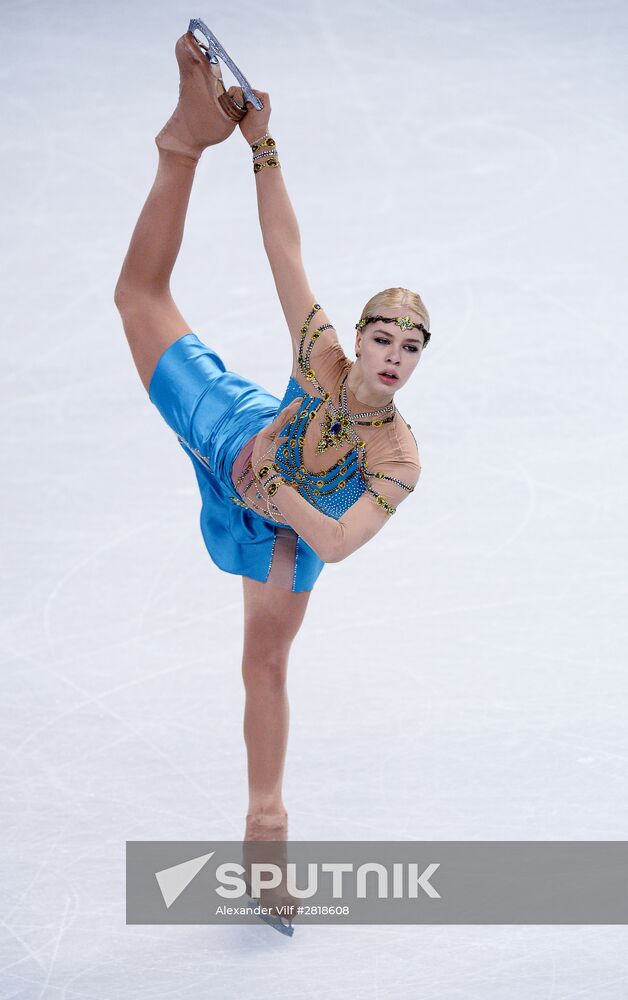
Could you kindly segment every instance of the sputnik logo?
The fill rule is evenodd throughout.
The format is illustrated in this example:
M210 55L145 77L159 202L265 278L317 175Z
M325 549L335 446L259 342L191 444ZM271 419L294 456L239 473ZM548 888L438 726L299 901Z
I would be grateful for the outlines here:
M167 908L171 906L212 856L215 852L208 853L154 873Z

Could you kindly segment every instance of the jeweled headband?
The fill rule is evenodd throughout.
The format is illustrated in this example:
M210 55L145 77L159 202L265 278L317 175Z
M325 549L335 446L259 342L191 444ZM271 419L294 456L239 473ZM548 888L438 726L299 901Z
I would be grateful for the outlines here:
M411 320L409 316L391 317L385 317L378 315L368 315L355 324L356 331L362 329L367 323L376 322L393 322L403 330L407 330L416 328L423 332L424 338L424 348L428 344L431 334L422 323L416 323Z

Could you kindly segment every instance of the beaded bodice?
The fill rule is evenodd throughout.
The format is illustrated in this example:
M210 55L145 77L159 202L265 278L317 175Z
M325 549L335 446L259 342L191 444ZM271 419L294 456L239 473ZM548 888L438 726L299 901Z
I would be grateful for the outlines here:
M280 408L286 407L295 397L304 396L299 409L290 422L281 429L280 434L288 434L285 443L276 449L274 462L285 480L295 485L300 493L322 512L337 519L366 491L366 483L360 474L360 453L357 445L324 471L312 472L308 470L303 457L303 446L308 424L315 418L320 407L324 405L324 400L307 394L292 375Z
M397 510L375 487L382 480L389 480L409 493L414 489L413 485L383 471L371 471L367 456L367 443L358 433L362 424L378 427L394 419L395 408L392 403L378 411L348 412L345 382L352 366L335 339L336 353L333 364L327 364L327 371L317 374L316 345L319 337L327 330L335 330L328 322L311 333L310 323L321 306L315 302L302 328L297 360L298 376L311 388L308 392L292 373L279 408L279 412L298 397L303 397L296 413L279 431L279 440L274 457L274 464L285 481L291 485L310 503L323 513L338 520L365 492L371 494L375 502L391 515ZM252 475L248 486L243 482L241 491L248 503L233 497L234 502L252 507L266 518L265 501L253 499L256 489ZM341 457L321 470L312 470L318 456L347 443L352 445ZM309 448L310 458L308 462L304 453L308 430L319 442L314 456L311 442ZM282 515L274 507L273 518L282 523Z

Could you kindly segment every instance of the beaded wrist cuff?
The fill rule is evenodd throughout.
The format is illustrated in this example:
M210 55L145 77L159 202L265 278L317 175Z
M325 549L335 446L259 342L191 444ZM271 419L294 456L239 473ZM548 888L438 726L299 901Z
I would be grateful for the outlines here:
M268 147L276 145L275 140L271 135L267 133L255 142L251 144L251 148L254 153L257 152L265 146Z
M261 489L268 498L274 496L279 489L285 482L279 473L275 472L265 480L259 479L257 480Z
M275 140L269 133L267 133L255 142L250 145L254 155L253 158L253 169L255 175L265 166L273 167L277 168L281 167Z
M265 157L274 155L278 155L278 151L275 146L274 148L267 149L253 155L253 163Z
M265 490L269 496L274 496L284 482L281 476L276 477L272 477L272 480L267 481L265 485Z
M279 159L276 155L272 155L260 161L253 164L253 168L254 174L257 174L262 168L267 166L269 167L280 168L281 164Z

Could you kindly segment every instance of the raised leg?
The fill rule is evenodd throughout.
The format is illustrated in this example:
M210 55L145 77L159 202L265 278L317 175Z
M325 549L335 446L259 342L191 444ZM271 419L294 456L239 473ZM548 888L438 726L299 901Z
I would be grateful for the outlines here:
M155 139L159 155L156 178L137 222L117 284L114 297L140 378L147 391L156 364L164 350L191 329L173 301L169 286L170 278L181 244L188 205L197 163L204 149L225 140L235 130L236 122L225 111L218 96L227 101L236 87L225 93L219 66L209 64L192 33L188 32L174 45L179 71L179 97L175 110Z
M135 227L116 287L114 299L121 317L134 362L144 387L148 390L150 379L161 354L172 343L191 329L174 302L170 290L170 277L182 242L185 220L197 162L181 154L160 150L156 177Z

